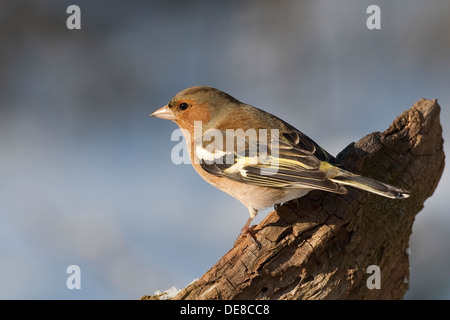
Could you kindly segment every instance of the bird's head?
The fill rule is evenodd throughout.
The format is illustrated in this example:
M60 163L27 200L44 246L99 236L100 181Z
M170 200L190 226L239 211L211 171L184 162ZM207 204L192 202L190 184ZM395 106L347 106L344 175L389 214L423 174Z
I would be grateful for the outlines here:
M242 104L236 99L226 93L214 88L206 86L196 86L184 90L178 93L171 99L169 103L151 114L152 116L173 121L178 124L180 128L189 130L193 128L195 121L201 121L204 130L206 130L214 125L215 120L225 117L228 111L233 108L237 107Z

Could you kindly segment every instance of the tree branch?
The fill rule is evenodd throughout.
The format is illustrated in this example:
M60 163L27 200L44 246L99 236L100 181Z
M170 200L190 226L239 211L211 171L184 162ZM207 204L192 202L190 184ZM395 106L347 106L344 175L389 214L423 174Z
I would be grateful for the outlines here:
M374 132L346 148L337 157L351 171L412 191L410 198L403 200L393 200L349 187L346 196L319 191L310 192L307 196L284 204L267 216L255 229L260 248L247 238L241 241L224 256L198 280L181 291L174 299L401 299L408 288L409 271L408 244L415 216L423 207L424 201L433 194L444 168L444 157L442 131L439 119L440 108L436 100L421 99L398 117L384 133ZM371 264L380 267L381 289L369 289L366 282L370 275L366 270Z

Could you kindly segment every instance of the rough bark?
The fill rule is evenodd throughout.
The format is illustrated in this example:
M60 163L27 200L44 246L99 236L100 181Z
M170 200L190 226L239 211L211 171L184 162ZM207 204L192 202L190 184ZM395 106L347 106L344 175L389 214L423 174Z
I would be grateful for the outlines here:
M284 204L269 214L255 229L258 245L247 238L238 243L197 281L182 290L174 299L401 299L408 288L409 271L408 244L415 216L423 207L424 201L433 194L444 168L444 157L442 131L439 119L440 108L436 100L421 99L408 110L398 116L386 131L372 133L344 149L338 156L347 168L355 172L411 191L410 198L403 200L393 200L349 187L346 196L318 191L311 192L305 197ZM369 274L366 269L371 265L379 266L381 274L381 289L369 289L367 285Z

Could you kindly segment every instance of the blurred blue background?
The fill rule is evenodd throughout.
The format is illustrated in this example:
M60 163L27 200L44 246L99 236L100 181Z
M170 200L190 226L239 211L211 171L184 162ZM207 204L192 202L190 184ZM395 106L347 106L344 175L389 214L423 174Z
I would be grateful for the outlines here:
M178 143L169 140L176 124L147 116L181 90L194 85L207 85L219 88L239 99L277 115L307 134L333 154L370 132L385 130L396 116L421 98L437 98L442 108L441 119L444 131L445 150L449 150L450 62L450 1L436 0L417 2L399 0L394 2L350 0L280 1L47 1L3 0L0 6L0 299L133 299L174 286L182 288L208 270L230 248L248 217L247 210L239 202L205 183L189 165L173 165L170 150ZM411 264L409 299L450 299L450 255L449 174L446 170L436 191L416 218L410 242ZM368 30L366 8L373 3L381 7L381 30ZM68 30L66 9L71 3L81 7L81 30ZM66 268L74 263L81 267L81 290L68 290Z

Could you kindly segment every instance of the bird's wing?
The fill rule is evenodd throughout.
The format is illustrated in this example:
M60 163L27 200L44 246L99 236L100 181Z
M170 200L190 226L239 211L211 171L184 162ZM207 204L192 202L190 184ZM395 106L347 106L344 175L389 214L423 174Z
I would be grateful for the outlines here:
M319 189L339 193L346 193L346 188L328 179L326 171L322 170L327 163L327 159L330 155L311 140L299 132L295 131L280 136L276 138L255 138L250 134L236 137L235 133L231 134L220 130L213 141L204 141L196 144L195 151L201 166L208 173L244 183L265 187L282 188L304 188Z

